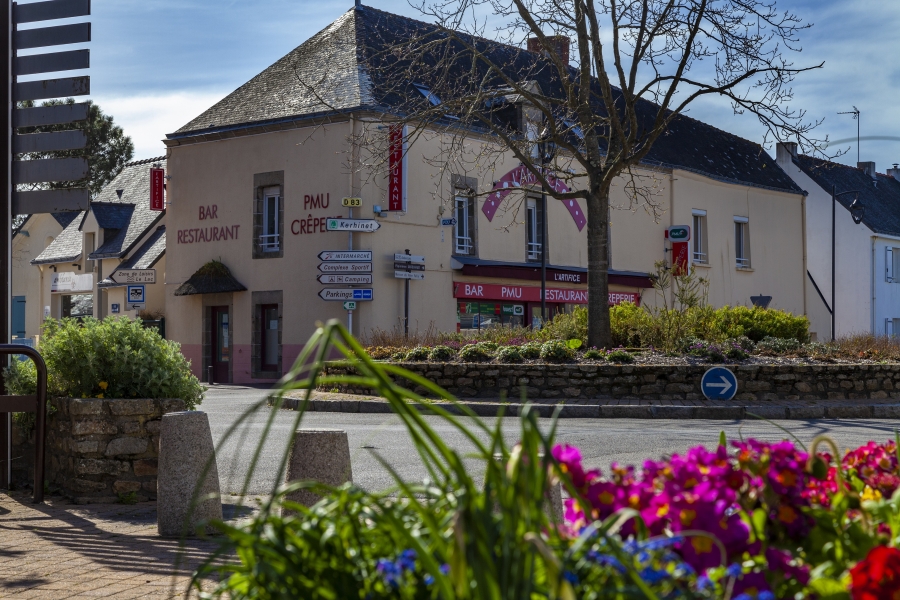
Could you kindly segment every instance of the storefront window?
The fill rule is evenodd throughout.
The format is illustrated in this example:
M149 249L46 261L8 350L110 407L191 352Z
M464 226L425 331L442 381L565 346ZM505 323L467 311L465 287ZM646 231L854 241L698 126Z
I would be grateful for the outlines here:
M63 295L61 299L61 313L62 318L72 317L75 318L81 318L88 317L93 315L93 294L73 294L71 295Z
M524 325L525 309L524 305L492 302L459 302L458 307L458 317L460 330L476 330L494 326L518 327Z

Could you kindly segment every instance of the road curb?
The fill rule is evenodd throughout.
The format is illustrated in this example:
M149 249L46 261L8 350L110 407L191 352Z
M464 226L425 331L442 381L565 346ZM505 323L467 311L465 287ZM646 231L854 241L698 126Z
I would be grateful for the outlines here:
M538 404L530 405L541 417L548 418L560 407L559 418L646 419L660 419L735 420L756 418L785 420L836 419L900 419L900 405L880 404L786 406L777 404L744 406L722 405L696 406L629 404L608 405ZM310 399L309 410L317 412L387 414L392 412L389 404L385 401L372 399L364 400L332 400ZM461 415L464 407L483 417L492 417L501 414L508 416L519 416L520 405L511 403L462 401L456 405L448 403L437 403L441 408L452 414ZM298 410L302 404L302 399L284 398L281 409ZM428 411L427 405L415 405L421 411ZM269 406L273 405L275 397L269 396Z

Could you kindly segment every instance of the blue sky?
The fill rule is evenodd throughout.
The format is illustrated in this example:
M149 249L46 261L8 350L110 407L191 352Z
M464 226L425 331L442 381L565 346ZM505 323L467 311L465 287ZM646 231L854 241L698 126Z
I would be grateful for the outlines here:
M162 155L164 134L174 131L351 8L348 0L93 0L93 41L91 45L93 99L122 125L135 142L137 159ZM850 116L838 116L836 112L850 110L854 105L862 111L862 136L898 137L897 140L863 140L861 160L874 160L882 173L892 162L900 162L900 114L895 107L900 91L900 8L896 0L778 0L778 5L815 24L801 38L803 52L795 57L797 64L813 64L825 60L825 68L802 76L794 87L796 107L806 109L811 119L824 119L818 135L828 134L833 141L856 137L856 124ZM709 100L693 108L690 115L754 141L761 141L762 131L752 116L734 116L728 105ZM414 17L418 16L405 0L370 0L364 3L386 10ZM851 151L838 161L856 164L856 142L841 144Z

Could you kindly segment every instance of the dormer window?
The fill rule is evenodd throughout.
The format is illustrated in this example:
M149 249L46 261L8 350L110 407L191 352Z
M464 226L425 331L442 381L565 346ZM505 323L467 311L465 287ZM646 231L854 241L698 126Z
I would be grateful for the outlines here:
M436 106L441 104L441 101L438 96L431 91L427 86L420 84L412 84L432 105Z

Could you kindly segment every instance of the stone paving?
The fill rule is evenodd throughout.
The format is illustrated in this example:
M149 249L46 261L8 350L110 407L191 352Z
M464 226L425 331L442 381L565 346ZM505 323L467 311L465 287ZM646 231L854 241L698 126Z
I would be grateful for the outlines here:
M158 537L156 529L156 503L148 502L133 505L113 504L73 505L60 498L51 498L41 505L32 504L30 495L23 492L0 493L0 598L35 598L59 600L67 598L185 598L191 571L218 548L216 540L187 540L183 546L179 540Z

